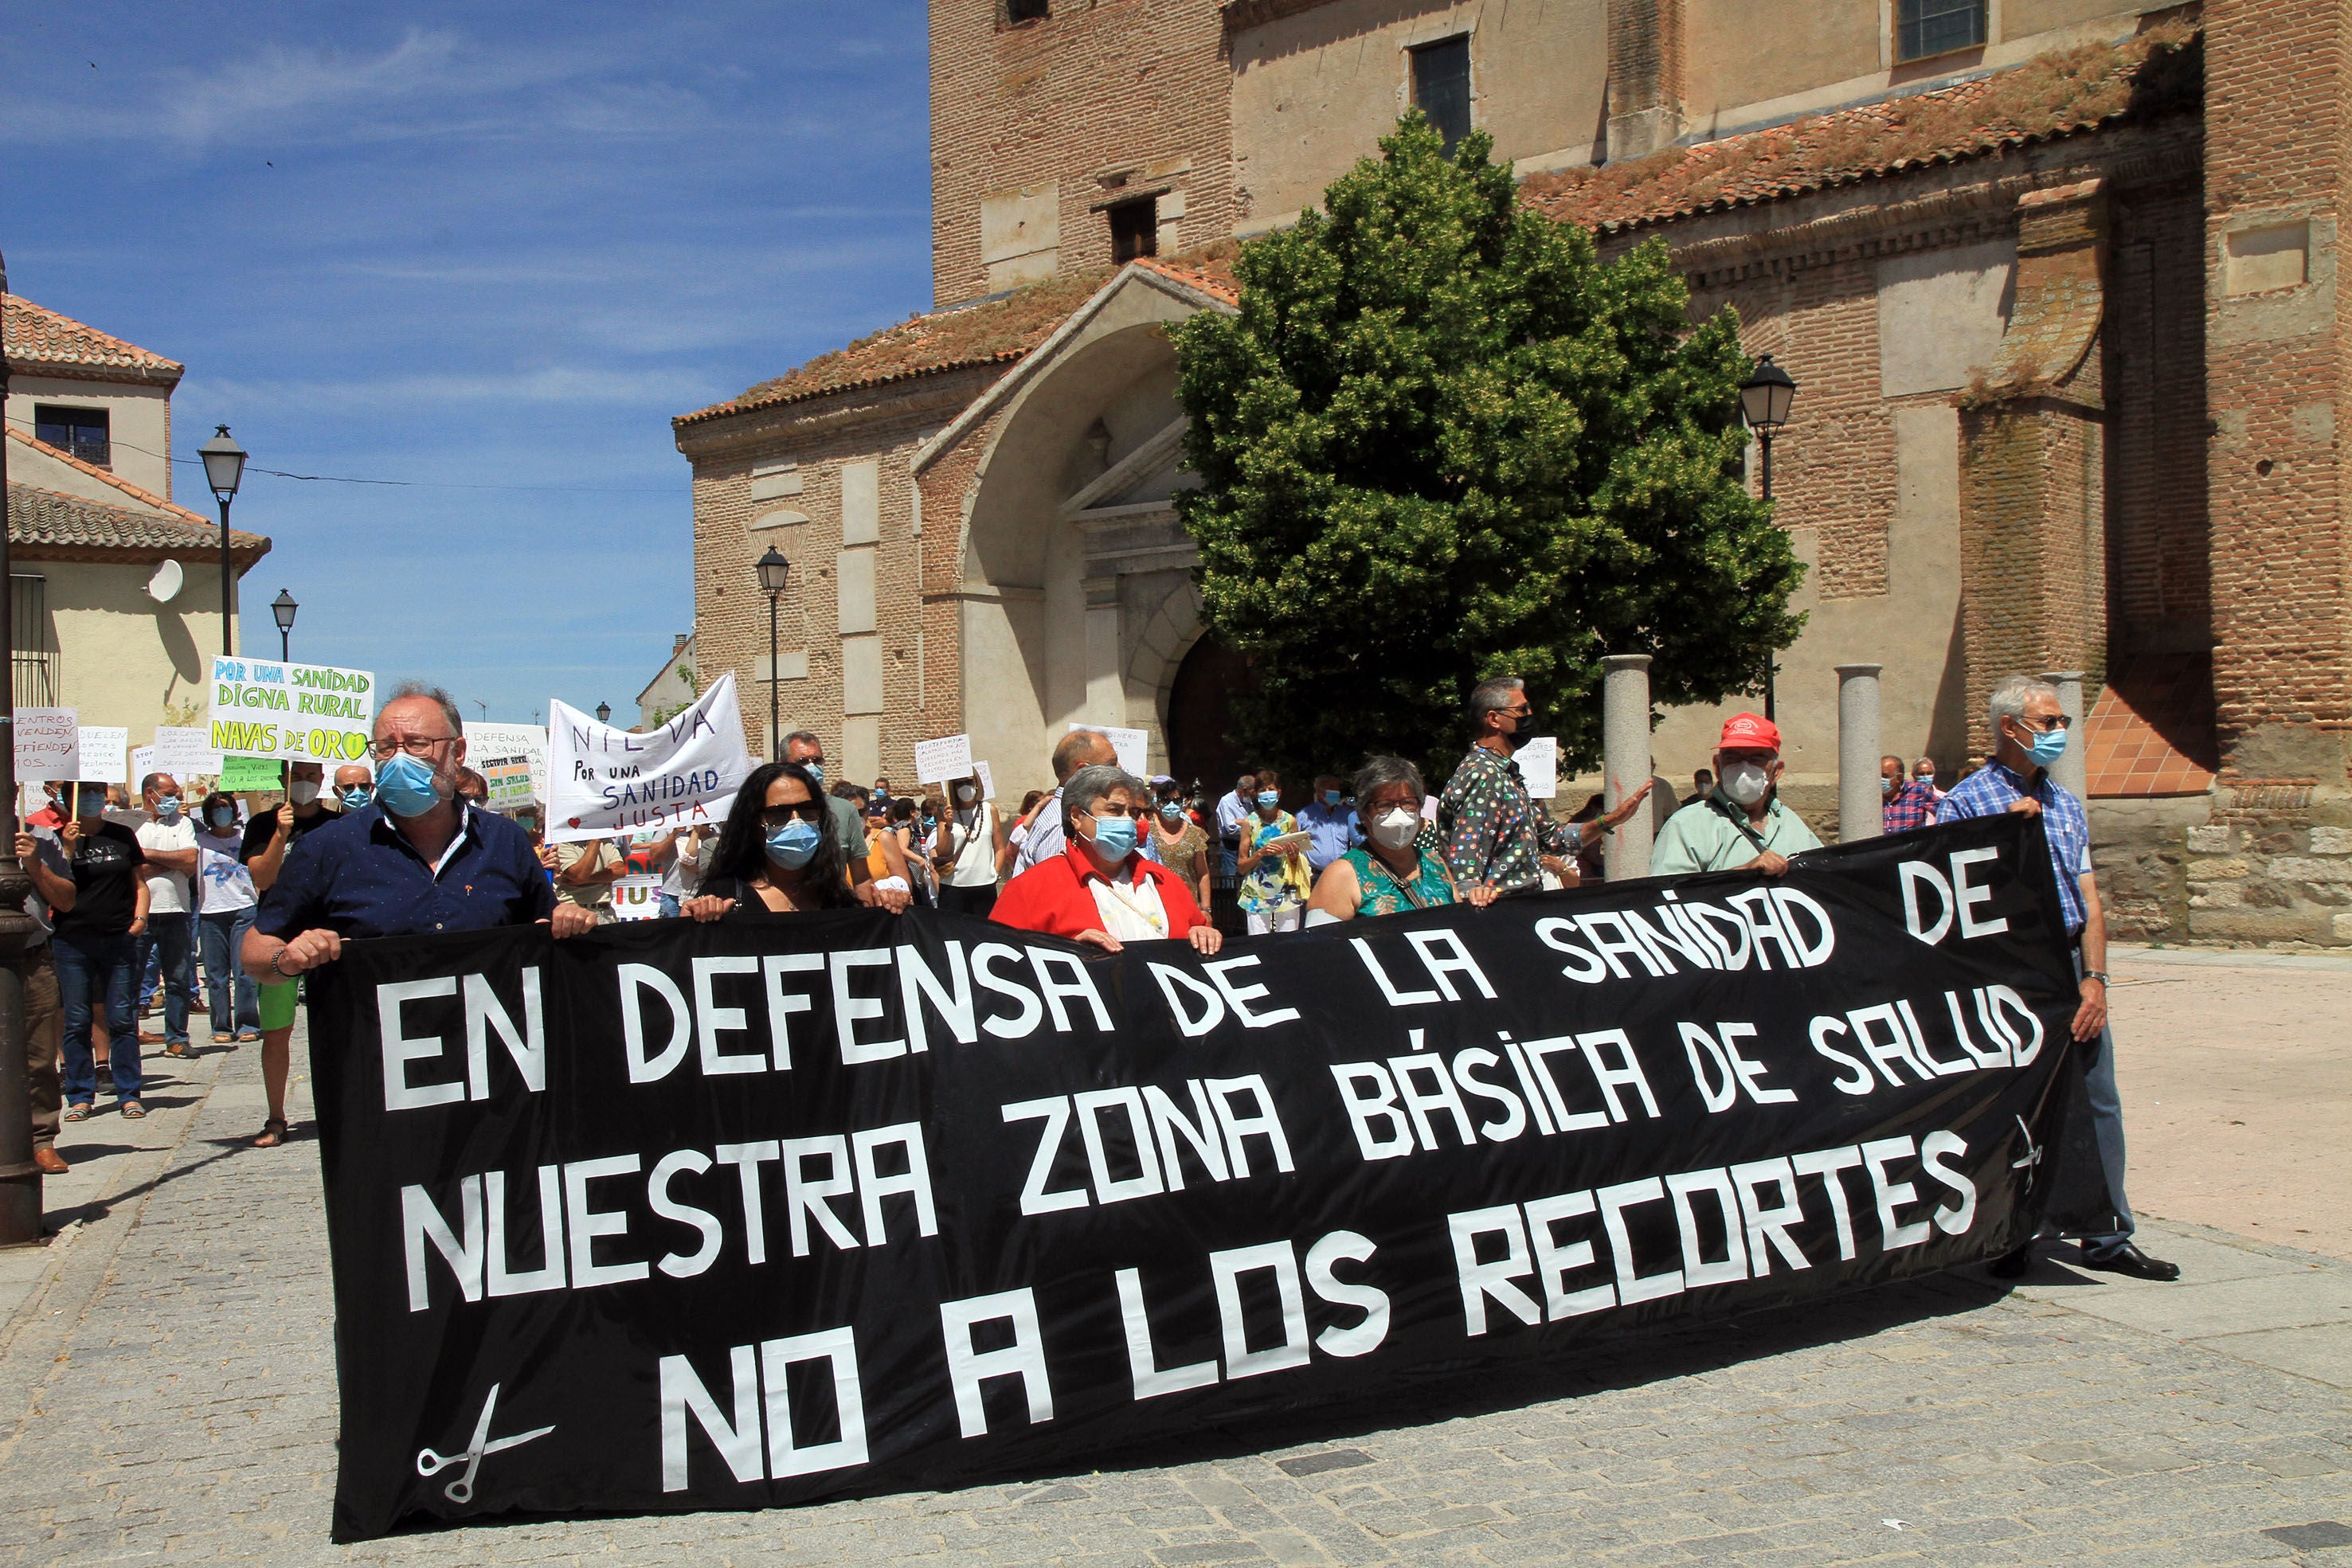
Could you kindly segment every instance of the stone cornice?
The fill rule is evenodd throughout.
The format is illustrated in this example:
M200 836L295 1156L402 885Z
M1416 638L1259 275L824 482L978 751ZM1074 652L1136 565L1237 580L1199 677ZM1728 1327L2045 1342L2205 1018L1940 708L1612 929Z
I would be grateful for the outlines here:
M810 438L878 421L940 416L953 417L1006 370L1002 364L950 368L926 375L854 388L803 400L742 410L709 419L676 434L677 448L698 466L775 440Z

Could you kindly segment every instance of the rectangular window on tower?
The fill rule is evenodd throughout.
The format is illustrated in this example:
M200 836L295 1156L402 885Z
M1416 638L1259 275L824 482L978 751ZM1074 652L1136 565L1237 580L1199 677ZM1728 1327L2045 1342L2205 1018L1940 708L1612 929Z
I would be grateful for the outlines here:
M1440 132L1446 153L1451 154L1472 128L1469 37L1462 36L1411 49L1412 102Z
M1048 18L1051 14L1050 0L1003 0L1003 14L1006 23L1014 25Z
M1895 0L1897 58L1908 61L1981 46L1987 42L1987 0Z
M110 465L110 414L106 409L37 404L35 408L35 439L94 465L103 467Z
M1121 203L1106 209L1110 227L1114 264L1119 264L1157 254L1158 204L1156 196Z

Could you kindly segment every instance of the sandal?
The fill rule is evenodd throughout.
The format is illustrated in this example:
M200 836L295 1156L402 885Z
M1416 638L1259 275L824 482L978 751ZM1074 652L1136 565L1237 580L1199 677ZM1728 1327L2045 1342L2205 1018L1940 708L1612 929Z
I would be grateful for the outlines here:
M78 1122L86 1121L91 1113L91 1106L86 1103L74 1103L66 1107L61 1115L61 1120L68 1122Z
M188 1046L184 1043L166 1046L163 1054L168 1057L188 1059L193 1054Z
M211 1037L214 1043L217 1045L228 1045L234 1043L236 1038L233 1034L224 1031L214 1031Z
M239 1032L236 1037L236 1043L247 1043L260 1041L263 1035L257 1030L245 1030Z
M134 1100L123 1102L118 1111L123 1118L131 1120L144 1119L148 1113L141 1102Z
M284 1119L277 1117L267 1118L263 1131L254 1141L253 1146L258 1148L270 1148L279 1146L288 1141L290 1135L289 1125Z

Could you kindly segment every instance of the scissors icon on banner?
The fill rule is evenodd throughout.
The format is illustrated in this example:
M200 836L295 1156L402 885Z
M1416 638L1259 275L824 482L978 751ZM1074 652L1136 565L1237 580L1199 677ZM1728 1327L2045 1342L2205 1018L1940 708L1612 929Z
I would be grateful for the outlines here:
M492 1385L466 1450L454 1456L444 1456L428 1448L419 1451L415 1464L418 1476L427 1478L461 1464L465 1467L463 1474L444 1488L445 1496L452 1502L466 1506L473 1498L475 1476L483 1457L509 1449L551 1433L555 1427L549 1426L493 1440L488 1437L501 1385Z

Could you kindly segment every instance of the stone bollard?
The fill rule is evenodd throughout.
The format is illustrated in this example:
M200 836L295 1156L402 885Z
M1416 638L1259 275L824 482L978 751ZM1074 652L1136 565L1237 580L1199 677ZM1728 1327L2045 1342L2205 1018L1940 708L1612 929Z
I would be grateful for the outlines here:
M2067 747L2058 762L2048 770L2052 780L2074 795L2078 800L2087 798L2087 734L2084 707L2083 672L2077 671L2043 673L2042 679L2057 688L2060 708L2069 720Z
M1603 694L1604 809L1614 810L1627 796L1653 777L1649 654L1605 656ZM1605 878L1612 883L1648 876L1653 841L1653 813L1645 806L1606 837Z
M1883 834L1884 803L1880 782L1881 753L1880 664L1851 664L1833 666L1838 678L1840 842L1849 842Z

